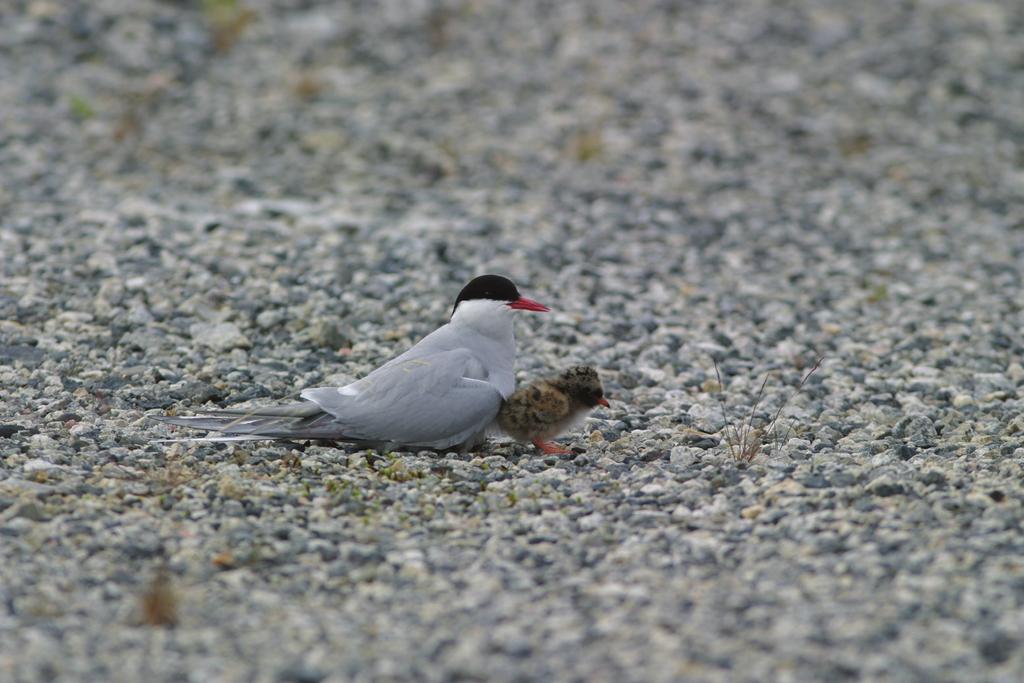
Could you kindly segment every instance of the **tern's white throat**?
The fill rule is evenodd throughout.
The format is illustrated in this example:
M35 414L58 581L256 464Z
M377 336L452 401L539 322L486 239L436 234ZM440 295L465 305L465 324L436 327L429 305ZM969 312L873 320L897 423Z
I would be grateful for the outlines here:
M513 323L514 311L508 306L508 302L485 299L474 299L460 302L453 313L451 320L452 326L465 326L473 329L484 336L503 341L512 339L514 334Z

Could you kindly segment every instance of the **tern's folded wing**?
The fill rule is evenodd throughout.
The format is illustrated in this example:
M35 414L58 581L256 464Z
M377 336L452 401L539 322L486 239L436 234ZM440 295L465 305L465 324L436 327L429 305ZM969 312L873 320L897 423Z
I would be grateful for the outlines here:
M492 422L501 406L502 396L496 387L487 381L488 371L469 350L457 349L390 363L358 381L341 388L327 387L304 390L301 395L332 415L346 435L361 439L435 448L446 448L463 442L484 430Z

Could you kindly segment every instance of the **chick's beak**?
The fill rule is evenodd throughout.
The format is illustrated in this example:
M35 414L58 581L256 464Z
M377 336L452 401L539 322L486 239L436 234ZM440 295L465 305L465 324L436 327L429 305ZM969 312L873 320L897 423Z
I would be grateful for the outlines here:
M610 405L607 399L602 397L602 398L598 399L597 403L607 408L610 408Z
M513 309L540 312L548 312L550 309L544 305L536 301L523 297L521 297L515 301L510 302L508 306Z

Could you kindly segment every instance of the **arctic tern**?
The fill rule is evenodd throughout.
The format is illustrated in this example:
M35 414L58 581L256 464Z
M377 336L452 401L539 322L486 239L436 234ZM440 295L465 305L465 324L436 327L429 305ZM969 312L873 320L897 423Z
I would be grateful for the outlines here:
M591 410L598 405L609 407L599 376L593 367L581 365L572 367L556 376L537 380L513 393L504 403L497 418L500 428L518 441L530 441L543 452L549 454L571 454L569 450L559 447L550 440L573 427Z
M280 406L219 410L192 417L156 417L160 422L222 433L207 440L228 441L264 439L323 440L359 443L378 448L457 449L466 450L482 443L503 402L515 390L514 363L516 353L512 313L517 310L548 312L548 307L522 296L513 282L504 276L489 274L474 278L464 286L456 299L450 320L405 352L355 382L339 387L318 387L301 391L301 402Z

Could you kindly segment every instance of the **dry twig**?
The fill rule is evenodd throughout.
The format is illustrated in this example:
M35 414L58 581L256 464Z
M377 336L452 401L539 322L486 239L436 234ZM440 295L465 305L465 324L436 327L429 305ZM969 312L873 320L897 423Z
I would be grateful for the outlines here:
M746 420L736 424L729 415L723 394L725 390L717 360L713 360L718 386L717 395L726 425L724 429L726 442L733 458L740 462L749 463L760 453L766 436L772 435L772 450L778 448L778 433L776 429L783 411L793 397L801 392L809 378L820 366L825 357L819 357L814 365L802 378L793 392L786 397L764 429L754 427L755 414L762 400L769 376L764 378Z
M140 597L141 619L144 624L152 626L175 626L178 621L178 600L170 579L170 572L166 566L162 566L156 573L144 592Z

